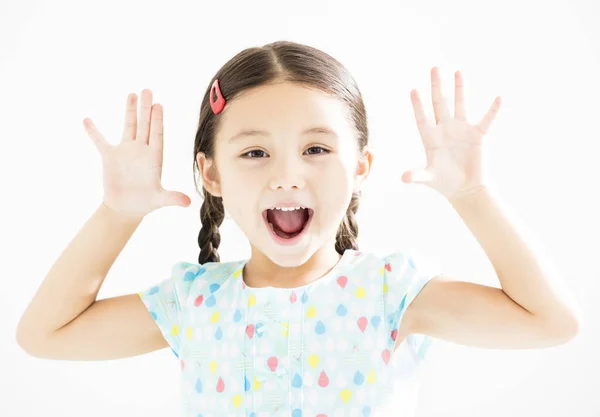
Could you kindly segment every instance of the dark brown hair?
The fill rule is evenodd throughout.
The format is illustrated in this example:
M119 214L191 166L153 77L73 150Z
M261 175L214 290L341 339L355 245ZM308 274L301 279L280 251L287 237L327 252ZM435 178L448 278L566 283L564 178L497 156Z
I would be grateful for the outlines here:
M251 47L240 52L232 58L218 71L210 82L201 104L199 123L194 145L194 174L200 171L196 159L199 152L203 152L209 160L214 158L215 143L215 134L219 125L220 115L212 112L209 100L213 82L218 79L222 95L229 103L245 91L259 86L284 82L294 83L329 94L345 103L349 108L348 118L356 133L358 150L362 152L368 141L367 116L362 96L355 81L344 66L334 58L320 50L309 46L288 41L278 41L259 47ZM200 211L201 227L198 237L200 253L197 261L201 264L209 262L221 262L217 250L221 241L219 228L225 218L225 211L221 197L212 196L203 186L202 193L204 197ZM348 249L358 250L356 239L358 235L358 226L355 216L359 206L360 192L353 194L345 216L337 231L335 249L341 256ZM194 175L195 187L198 192L198 181Z

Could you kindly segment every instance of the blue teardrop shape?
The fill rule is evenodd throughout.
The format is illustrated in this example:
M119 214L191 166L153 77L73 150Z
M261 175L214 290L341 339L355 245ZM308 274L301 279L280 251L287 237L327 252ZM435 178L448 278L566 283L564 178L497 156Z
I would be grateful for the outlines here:
M305 304L306 304L308 300L308 296L306 292L304 292L301 298L302 303Z
M205 303L207 307L212 307L216 304L216 300L214 296L212 295L208 297Z
M362 385L363 381L364 383L364 378L363 374L357 371L354 377L354 383L357 385Z
M245 379L245 391L249 391L251 389L251 385L250 382L246 376Z
M215 334L215 339L217 340L221 340L223 336L223 333L221 328L220 325Z
M393 324L395 313L394 314L393 312L388 315L388 324L391 325Z
M371 412L371 408L369 406L365 406L362 411L363 415L363 417L369 417Z
M291 385L295 388L301 388L302 386L302 379L298 373L297 372L291 382Z
M195 390L199 393L201 393L203 389L203 387L200 379L198 378L195 386Z
M241 313L239 307L234 314L233 320L237 323L238 322L241 320Z
M294 409L292 412L292 417L302 417L302 410L300 409Z
M263 334L265 329L263 328L264 326L265 325L261 322L260 322L255 325L255 332L258 337L262 337Z
M158 292L159 291L159 287L157 286L153 286L155 287L152 287L148 293L148 295L152 295Z
M210 292L213 293L219 289L220 287L221 286L217 283L212 283L214 284L211 284L209 288L210 288Z
M322 335L326 330L324 323L320 320L316 323L315 330L315 332L320 335Z
M345 316L347 313L347 308L342 304L340 304L337 309L337 312L338 316Z
M378 329L379 325L381 321L381 318L378 316L374 316L373 318L372 316L371 322L374 328L377 329Z
M151 315L155 321L159 318L157 316L154 312L150 312Z

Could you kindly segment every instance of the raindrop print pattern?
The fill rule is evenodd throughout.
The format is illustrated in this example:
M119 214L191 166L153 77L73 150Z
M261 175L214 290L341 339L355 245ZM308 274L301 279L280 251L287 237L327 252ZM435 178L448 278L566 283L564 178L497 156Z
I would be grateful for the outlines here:
M246 260L223 263L198 263L180 262L173 265L170 277L138 293L179 363L183 416L258 416L330 417L345 416L372 417L385 414L385 410L403 410L403 415L410 415L416 403L420 366L432 341L429 336L410 334L394 351L402 316L414 298L435 274L420 272L412 255L405 251L397 251L381 257L364 251L346 250L338 264L322 278L299 288L252 288L245 285L242 274Z

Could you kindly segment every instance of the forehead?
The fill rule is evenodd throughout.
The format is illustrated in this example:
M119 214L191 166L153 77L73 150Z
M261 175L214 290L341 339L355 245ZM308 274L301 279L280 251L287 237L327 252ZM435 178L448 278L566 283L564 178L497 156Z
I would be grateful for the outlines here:
M340 100L325 93L295 84L286 82L278 84L257 87L245 92L230 102L223 113L217 140L227 141L242 130L264 130L269 132L273 135L295 132L299 134L304 130L318 126L328 128L336 132L340 138L352 135L352 127L350 122L348 106Z

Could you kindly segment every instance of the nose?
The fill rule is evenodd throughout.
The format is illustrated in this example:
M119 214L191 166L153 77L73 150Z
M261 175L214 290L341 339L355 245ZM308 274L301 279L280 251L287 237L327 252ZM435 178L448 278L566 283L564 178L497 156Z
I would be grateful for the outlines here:
M283 157L279 157L278 160L273 162L270 168L270 188L274 190L279 188L288 189L296 188L301 190L305 185L303 163L300 157L293 155Z

